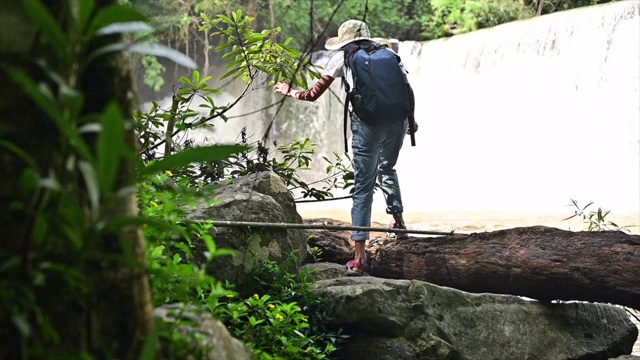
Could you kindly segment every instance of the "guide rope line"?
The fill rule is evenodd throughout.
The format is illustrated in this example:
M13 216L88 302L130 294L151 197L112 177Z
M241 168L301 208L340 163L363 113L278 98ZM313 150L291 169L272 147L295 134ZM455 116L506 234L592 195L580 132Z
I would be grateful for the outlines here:
M383 232L415 234L444 236L459 235L465 235L467 234L455 233L453 230L449 232L432 231L428 230L406 229L396 229L376 227L352 226L339 225L317 224L291 223L277 223L261 222L239 221L213 220L207 221L217 227L254 227L278 229L309 229L332 230L351 230L366 231Z

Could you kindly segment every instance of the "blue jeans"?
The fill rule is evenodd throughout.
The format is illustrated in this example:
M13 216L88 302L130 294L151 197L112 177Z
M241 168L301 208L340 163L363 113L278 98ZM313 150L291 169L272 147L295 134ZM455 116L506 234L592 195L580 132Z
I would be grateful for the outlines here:
M401 147L408 128L408 120L384 126L375 127L366 125L353 115L351 121L353 158L355 177L354 184L353 203L351 211L352 225L369 227L371 223L371 211L376 177L380 182L387 206L386 211L389 214L403 213L403 209L400 188L395 167ZM354 241L363 241L369 239L369 231L353 231L350 238Z

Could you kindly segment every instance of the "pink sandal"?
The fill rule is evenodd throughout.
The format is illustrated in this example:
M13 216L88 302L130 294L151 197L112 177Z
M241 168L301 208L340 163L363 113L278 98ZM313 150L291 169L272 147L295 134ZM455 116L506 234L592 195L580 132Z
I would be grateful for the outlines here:
M392 233L388 235L390 238L394 238L398 241L406 240L410 238L408 233ZM390 226L391 229L401 229L405 230L407 229L405 225L400 225L394 221Z
M346 272L348 276L362 276L366 265L362 263L358 262L354 260L350 260L346 265Z

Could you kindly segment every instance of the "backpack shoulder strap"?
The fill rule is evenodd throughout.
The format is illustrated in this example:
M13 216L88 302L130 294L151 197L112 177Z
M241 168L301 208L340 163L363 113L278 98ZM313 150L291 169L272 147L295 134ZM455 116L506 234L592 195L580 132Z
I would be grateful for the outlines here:
M344 103L343 134L345 154L348 153L348 124L349 102L349 97L350 87L348 82L344 76L342 79L342 84L346 91ZM344 53L344 66L349 69L351 68L350 63L350 59L356 52L360 50L359 42L354 42L344 46L342 49Z
M345 153L345 154L348 153L348 146L347 139L348 133L347 135L348 119L348 104L349 98L348 91L344 101L344 112L343 133Z

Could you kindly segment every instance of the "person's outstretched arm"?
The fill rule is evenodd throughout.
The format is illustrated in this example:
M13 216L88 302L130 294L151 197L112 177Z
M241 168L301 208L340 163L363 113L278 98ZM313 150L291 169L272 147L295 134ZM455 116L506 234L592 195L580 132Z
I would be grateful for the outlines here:
M285 82L278 82L274 87L274 92L279 92L285 95L301 100L310 101L312 102L316 100L327 90L334 80L334 78L327 75L323 75L309 90L295 90L291 89L289 84Z

